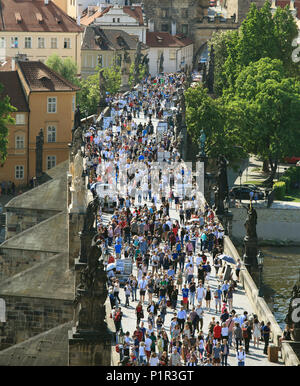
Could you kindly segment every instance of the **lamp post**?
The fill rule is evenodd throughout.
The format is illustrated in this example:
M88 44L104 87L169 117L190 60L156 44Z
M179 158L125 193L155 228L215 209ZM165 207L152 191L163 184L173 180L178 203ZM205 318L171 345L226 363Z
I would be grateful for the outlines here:
M241 201L241 184L242 186L241 182L242 176L242 171L240 168L239 172L240 182L240 203Z
M263 297L262 282L262 275L264 259L264 255L259 249L257 256L257 262L259 270L259 290L258 295L259 297Z

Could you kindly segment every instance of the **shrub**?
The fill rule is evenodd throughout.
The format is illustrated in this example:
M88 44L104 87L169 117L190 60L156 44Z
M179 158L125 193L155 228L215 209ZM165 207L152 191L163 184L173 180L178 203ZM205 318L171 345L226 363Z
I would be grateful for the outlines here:
M286 183L282 181L280 182L276 182L273 186L275 199L278 200L283 200L285 196L286 192Z
M291 189L292 179L290 176L286 175L282 175L279 180L280 182L284 182L286 186L286 192L289 193Z

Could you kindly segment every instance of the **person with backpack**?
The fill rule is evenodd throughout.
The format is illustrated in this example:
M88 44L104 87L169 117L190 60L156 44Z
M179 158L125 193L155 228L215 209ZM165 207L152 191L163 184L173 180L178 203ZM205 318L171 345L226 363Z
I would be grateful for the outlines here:
M248 321L245 321L243 325L242 326L242 336L244 341L245 351L247 355L249 352L249 347L250 341L252 337L252 333L250 323L249 325Z
M121 321L123 314L120 307L118 308L117 308L115 313L113 319L115 326L116 332L118 333L121 328Z
M222 292L220 288L220 284L217 289L214 292L215 303L216 313L218 312L218 308L219 308L219 312L221 312L221 298Z

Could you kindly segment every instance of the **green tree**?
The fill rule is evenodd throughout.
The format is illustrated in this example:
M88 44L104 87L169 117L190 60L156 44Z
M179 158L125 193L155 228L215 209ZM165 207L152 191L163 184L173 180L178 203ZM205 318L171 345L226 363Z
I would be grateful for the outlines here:
M4 96L3 93L3 87L0 83L0 165L4 163L6 159L7 155L8 133L8 126L11 125L15 124L15 120L11 117L10 113L11 113L18 110L10 104L10 100L8 96Z
M96 74L90 76L85 79L81 79L80 86L81 90L78 94L78 103L81 111L84 115L85 110L89 114L94 114L96 113L100 98L99 79L99 72L100 68L98 66ZM113 95L118 94L121 84L120 66L113 66L104 68L103 74L106 80L106 90L109 94Z
M239 128L238 123L242 113L239 108L238 104L234 103L226 105L221 98L215 100L209 96L206 89L200 85L194 88L190 88L185 92L186 110L186 118L187 128L194 141L198 143L201 129L204 129L207 138L206 143L206 153L211 158L217 158L219 154L225 155L228 160L234 163L245 155L243 148L239 144L243 142L239 132Z
M299 125L300 107L300 82L292 78L284 78L284 65L280 60L267 58L263 58L260 60L251 64L242 70L236 81L236 88L234 98L234 102L241 106L244 111L244 118L241 122L241 132L244 132L244 144L246 151L259 155L264 159L268 159L271 169L271 173L266 182L271 184L275 175L279 159L288 155L293 154L299 151L300 139L300 129Z
M45 63L47 66L59 74L64 78L74 85L76 86L80 86L80 82L77 76L78 71L76 63L69 58L64 59L60 58L57 54L54 54L49 57Z
M286 77L291 76L299 75L299 67L292 60L292 41L297 35L298 31L295 21L287 7L283 9L278 7L274 15L272 14L268 0L259 11L254 3L252 3L249 11L238 32L232 31L229 33L215 34L212 40L215 44L215 74L217 95L221 95L222 90L230 89L230 93L234 92L236 79L244 67L265 57L273 59L280 59L284 64Z
M238 38L238 31L222 31L220 32L215 32L212 37L209 43L209 49L213 45L215 51L214 68L214 91L215 95L220 96L222 95L224 89L228 88L229 85L227 81L226 75L224 71L224 65L229 54L228 45L232 43L234 48Z

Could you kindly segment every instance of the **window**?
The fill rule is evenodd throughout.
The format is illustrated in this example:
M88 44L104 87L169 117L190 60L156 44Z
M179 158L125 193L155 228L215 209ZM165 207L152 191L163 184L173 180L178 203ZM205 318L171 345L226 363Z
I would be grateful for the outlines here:
M30 49L32 48L32 38L30 37L25 37L25 48Z
M120 18L117 18L117 22L120 23Z
M6 48L6 42L5 37L1 37L0 40L0 48Z
M47 156L47 168L48 170L56 166L56 156Z
M162 9L161 12L162 18L168 18L168 9Z
M70 49L71 47L71 39L69 38L64 38L64 48Z
M11 37L11 48L18 48L18 37Z
M51 38L51 49L57 49L57 47L58 49L57 38L53 37L55 38Z
M42 48L41 49L45 48L45 38L41 37L38 37L38 48Z
M182 8L181 11L181 15L183 18L187 18L188 16L188 8Z
M72 112L75 112L76 98L75 94L72 98Z
M15 178L18 179L24 179L24 166L22 165L18 165L16 166L15 167Z
M113 18L113 23L115 23L115 18Z
M185 35L189 34L188 33L188 24L183 24L182 27L182 33Z
M24 149L25 145L25 140L24 135L17 135L15 139L15 143L16 149Z
M6 305L5 300L1 298L0 301L0 322L5 323L6 321Z
M25 123L25 114L17 113L16 115L15 122L16 120L16 125L24 125Z
M169 28L169 25L167 24L162 24L161 30L163 31L161 32L168 32Z
M56 142L56 126L52 125L47 127L47 142L50 143Z
M176 49L169 49L169 59L171 60L175 60L176 56Z
M57 103L57 98L55 97L48 97L47 106L47 112L50 113L56 113L57 111L56 107Z

